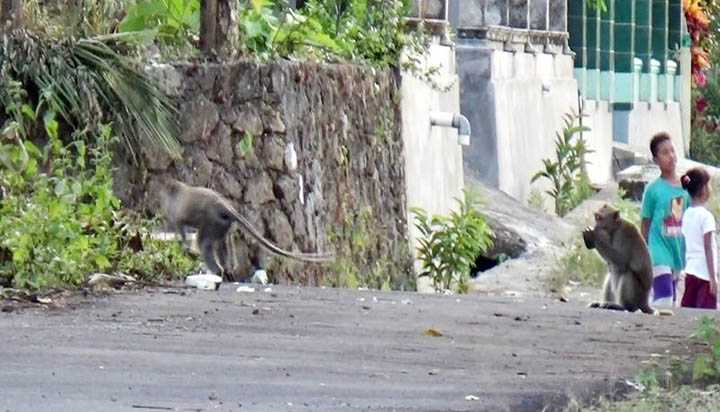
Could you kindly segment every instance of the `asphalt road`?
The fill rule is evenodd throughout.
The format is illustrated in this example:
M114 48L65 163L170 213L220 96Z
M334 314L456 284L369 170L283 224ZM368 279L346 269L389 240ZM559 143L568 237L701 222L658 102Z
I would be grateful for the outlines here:
M81 299L58 309L33 308L0 312L0 411L247 411L455 410L532 411L559 408L570 399L584 399L607 391L627 389L625 378L634 376L643 360L672 351L681 352L702 311L676 311L676 316L662 317L589 309L580 303L534 298L423 295L408 293L272 286L271 292L237 293L236 285L224 284L219 291L154 289ZM442 336L430 336L428 329L435 329Z

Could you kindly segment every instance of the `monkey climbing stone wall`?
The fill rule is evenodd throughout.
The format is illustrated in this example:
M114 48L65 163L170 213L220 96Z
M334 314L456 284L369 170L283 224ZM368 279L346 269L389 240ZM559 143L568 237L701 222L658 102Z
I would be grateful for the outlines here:
M173 177L190 184L211 188L225 196L264 235L282 248L293 251L331 251L354 256L347 262L363 275L366 270L395 287L413 288L412 262L407 241L407 230L403 150L399 124L399 97L395 76L390 72L375 73L357 66L283 62L264 65L247 60L228 64L153 66L150 70L180 106L182 160L174 161L166 153L142 147L143 167L138 169L118 155L115 191L126 206L154 213L157 209L156 194L160 177ZM239 279L249 274L256 263L267 263L267 258L251 238L240 236L235 243L239 253L234 271ZM289 280L312 284L320 281L312 275L321 271L317 268L296 266L285 270ZM290 144L295 153L296 165L288 165L287 154Z

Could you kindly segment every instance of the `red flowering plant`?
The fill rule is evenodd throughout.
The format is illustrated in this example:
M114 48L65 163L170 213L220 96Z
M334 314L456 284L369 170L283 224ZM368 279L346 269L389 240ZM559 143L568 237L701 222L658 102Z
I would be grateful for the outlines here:
M688 28L692 43L691 51L692 59L692 71L693 83L697 86L704 87L706 83L706 75L705 70L710 67L710 61L706 42L712 40L710 37L711 21L706 12L706 3L714 3L713 1L699 0L683 0L683 6Z
M684 0L683 4L688 30L692 43L691 47L692 81L693 85L692 98L692 138L690 142L690 157L699 161L715 165L720 165L720 112L720 81L718 67L720 63L720 1L714 0Z

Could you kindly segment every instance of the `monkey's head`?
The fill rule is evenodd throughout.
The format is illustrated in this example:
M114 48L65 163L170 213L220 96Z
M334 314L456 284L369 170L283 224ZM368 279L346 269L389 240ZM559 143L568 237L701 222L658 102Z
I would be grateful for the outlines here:
M621 219L619 211L611 206L605 204L594 214L596 226L596 228L607 230L611 230L619 226Z

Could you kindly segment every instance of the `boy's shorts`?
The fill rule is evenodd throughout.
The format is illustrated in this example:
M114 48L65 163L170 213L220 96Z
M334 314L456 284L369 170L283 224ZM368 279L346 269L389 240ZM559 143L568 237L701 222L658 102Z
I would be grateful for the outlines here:
M663 306L672 307L676 305L677 299L677 285L681 272L672 270L669 266L657 266L653 267L654 278L652 288L652 302L653 306Z

